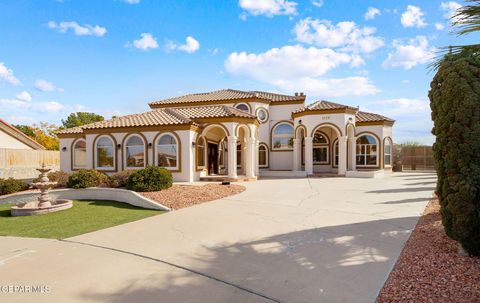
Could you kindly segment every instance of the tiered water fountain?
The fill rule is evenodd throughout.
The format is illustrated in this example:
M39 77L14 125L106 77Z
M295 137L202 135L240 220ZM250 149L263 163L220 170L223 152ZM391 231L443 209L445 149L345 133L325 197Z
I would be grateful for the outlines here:
M36 169L41 173L39 182L32 183L32 185L40 190L40 195L37 199L37 201L28 202L15 205L11 207L11 216L26 216L50 213L71 208L73 204L71 200L61 199L57 199L53 200L49 195L49 190L57 184L57 182L51 182L48 177L48 173L52 169L44 167L46 166L42 164L42 168Z

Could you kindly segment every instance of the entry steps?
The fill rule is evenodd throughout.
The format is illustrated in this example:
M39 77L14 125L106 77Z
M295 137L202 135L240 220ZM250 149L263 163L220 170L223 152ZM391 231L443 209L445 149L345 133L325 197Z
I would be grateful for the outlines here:
M304 171L300 171L282 170L260 170L259 174L261 178L262 177L284 178L306 178L308 174Z

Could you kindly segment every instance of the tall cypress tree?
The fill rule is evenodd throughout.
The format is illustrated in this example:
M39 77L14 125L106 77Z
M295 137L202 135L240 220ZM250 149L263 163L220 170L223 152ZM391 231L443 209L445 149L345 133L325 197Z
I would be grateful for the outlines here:
M442 220L447 235L458 241L467 252L472 255L480 255L480 53L478 48L467 48L458 53L449 53L439 62L437 72L432 81L429 96L434 126L432 133L437 137L434 146L434 156L438 177L437 188L436 192L440 200Z

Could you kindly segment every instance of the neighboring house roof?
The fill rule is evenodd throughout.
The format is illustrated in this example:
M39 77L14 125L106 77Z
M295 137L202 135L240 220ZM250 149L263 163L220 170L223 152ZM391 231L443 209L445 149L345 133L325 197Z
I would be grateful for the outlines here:
M321 100L313 103L295 111L292 113L299 113L309 111L321 111L328 110L343 109L347 109L357 111L358 109L357 107L353 107L346 105L341 104L328 101Z
M225 118L232 117L256 119L256 116L226 105L207 106L182 108L168 108L156 109L148 112L118 117L108 120L93 123L78 127L66 129L58 132L59 135L74 134L81 134L84 130L97 129L131 127L154 126L181 125L199 125L194 119L217 118Z
M240 101L243 99L260 99L272 102L301 101L305 100L306 96L302 94L293 96L257 91L244 91L229 89L225 89L204 93L197 93L151 102L148 105L153 108L159 106L177 104L201 103L204 102L221 101L236 100Z
M39 150L43 150L46 148L45 147L37 142L33 139L26 135L22 132L2 119L0 119L0 130L1 130L13 137L19 141L25 144L33 149Z
M396 121L392 119L381 115L367 112L359 111L356 113L356 122L376 122L383 121L394 122Z

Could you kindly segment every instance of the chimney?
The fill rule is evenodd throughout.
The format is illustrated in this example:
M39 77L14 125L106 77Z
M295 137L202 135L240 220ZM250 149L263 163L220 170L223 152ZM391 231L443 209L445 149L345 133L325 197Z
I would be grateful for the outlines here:
M295 96L299 96L299 93L297 92L294 93Z
M305 93L301 92L300 91L299 96L304 96L304 94Z

